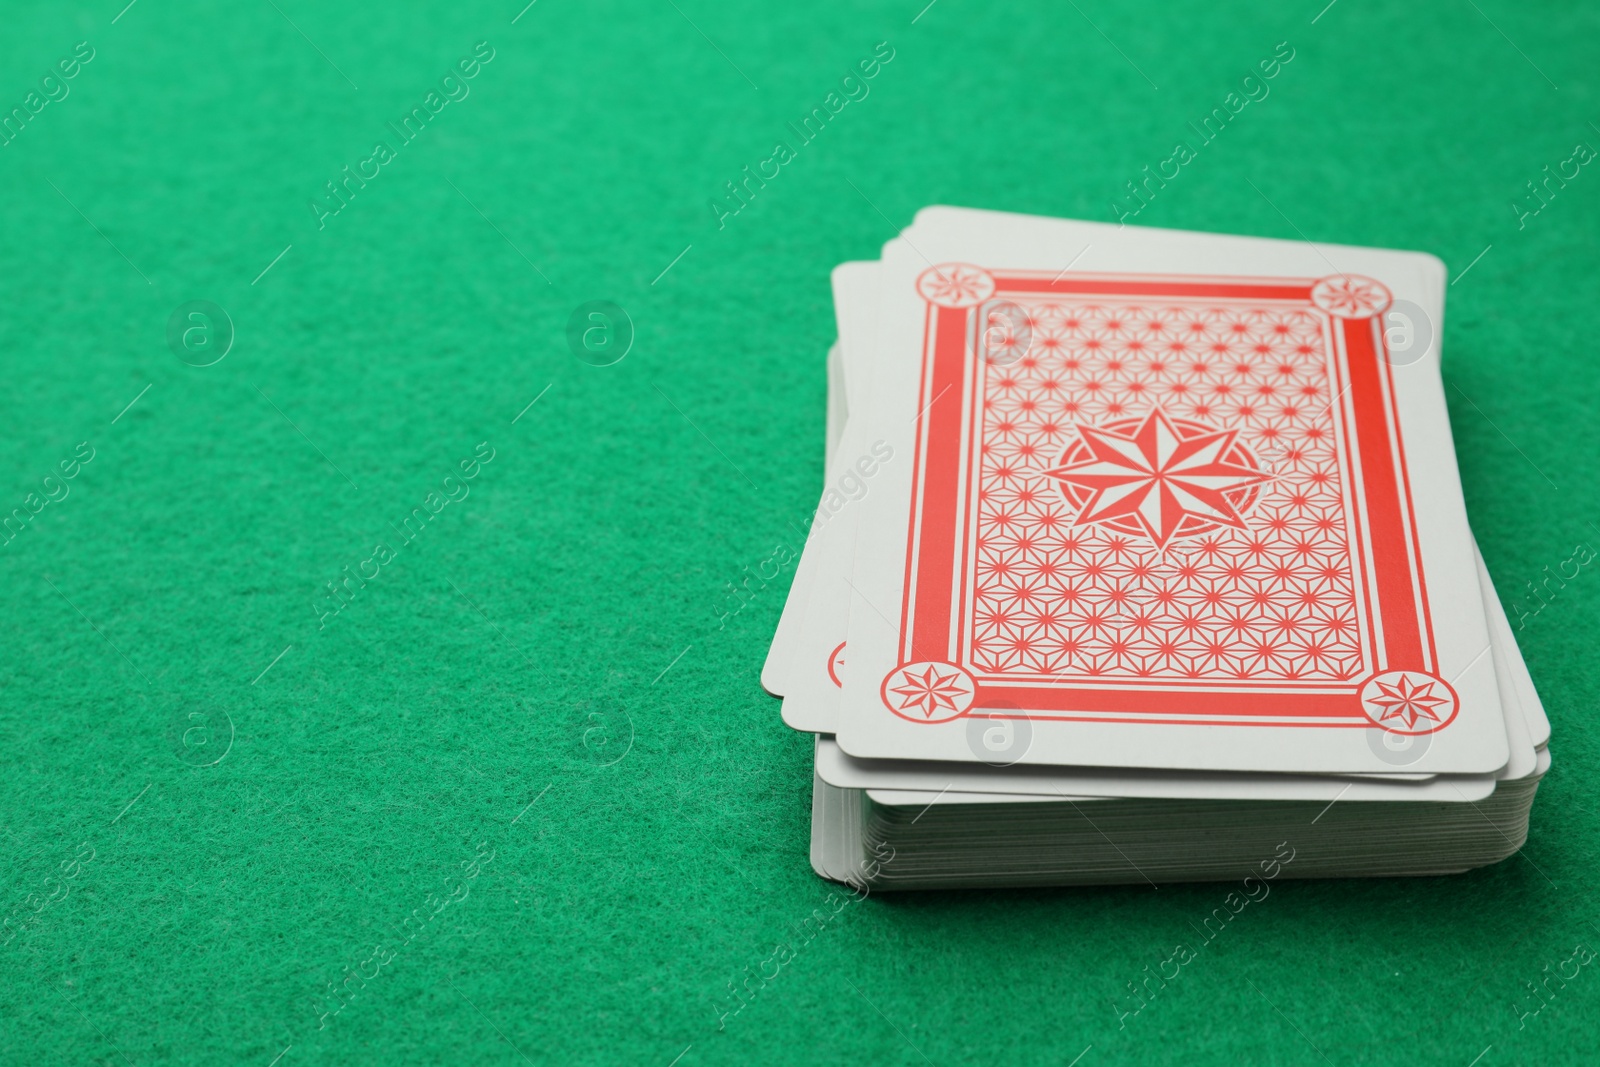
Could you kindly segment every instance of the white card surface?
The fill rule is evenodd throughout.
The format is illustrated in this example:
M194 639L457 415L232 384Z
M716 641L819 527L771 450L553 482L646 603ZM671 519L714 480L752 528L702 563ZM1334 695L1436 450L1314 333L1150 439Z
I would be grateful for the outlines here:
M847 262L836 267L831 275L839 340L829 354L828 369L827 435L825 469L827 474L821 499L801 555L761 676L763 688L774 696L785 696L789 666L795 655L794 646L803 625L818 554L815 545L832 514L833 501L828 494L841 492L836 483L847 475L834 467L849 411L848 376L844 374L848 346L860 346L870 337L875 320L877 262ZM855 485L852 478L845 487Z
M1386 771L1369 737L1387 731L1347 721L1359 682L1380 701L1385 692L1365 682L1397 684L1406 718L1442 695L1450 715L1415 768L1420 773L1485 774L1505 766L1508 749L1438 376L1436 350L1404 365L1352 368L1384 344L1372 306L1403 300L1437 321L1442 317L1440 264L1431 257L1408 253L1133 229L929 208L902 241L886 246L872 382L859 409L853 403L845 440L879 441L917 462L890 465L852 510L859 529L851 570L850 653L838 738L844 751L862 757L977 761L963 717L908 717L884 698L897 670L901 690L938 689L951 666L957 692L968 681L978 711L1002 709L1031 731L1023 763L1323 773ZM928 328L971 295L942 283L961 276L981 291L993 283L1000 271L999 292L1015 292L1034 312L1051 303L1082 311L1096 285L1116 294L1119 308L1162 308L1204 319L1206 303L1224 304L1218 323L1278 314L1321 325L1305 364L1323 375L1307 403L1323 400L1334 414L1333 480L1360 475L1368 497L1385 461L1404 489L1386 522L1405 528L1415 574L1414 613L1427 629L1416 664L1398 659L1404 643L1378 634L1401 632L1395 598L1374 607L1395 585L1365 574L1384 562L1358 531L1349 537L1348 555L1368 587L1354 598L1367 613L1365 679L1349 670L1277 671L1289 677L1201 679L1132 676L1115 686L1022 678L962 636L960 624L929 649L920 611L929 598L920 581L924 544L906 532L930 471L949 470L948 456L927 462L927 409L945 398L933 390L939 343L953 335L960 361L949 406L968 425L998 371L973 354L986 341L965 327ZM1374 388L1400 448L1379 449L1369 413L1340 394ZM1114 434L1118 416L1152 416L1125 388L1120 408L1105 405L1073 425ZM950 579L951 618L974 589L971 574ZM955 464L972 463L977 452L963 427L956 437ZM1088 687L1134 695L1095 698L1120 710L1075 703ZM1199 440L1204 419L1192 418L1175 432L1184 441ZM1145 558L1159 561L1183 535L1146 547ZM1246 422L1212 415L1217 439ZM1276 488L1286 477L1256 457L1256 469ZM1214 712L1243 691L1249 711ZM928 282L929 264L973 264L973 272L942 267ZM1332 708L1338 697L1347 710L1308 716L1303 707ZM1211 719L1193 710L1195 692L1209 700ZM896 621L913 620L919 633L904 638ZM1225 296L1185 297L1196 285ZM920 707L945 712L935 692ZM1365 434L1359 451L1338 436ZM1332 291L1333 310L1311 303ZM1107 337L1128 357L1127 338ZM1250 443L1259 451L1264 436L1256 426Z
M1497 782L1520 780L1538 772L1539 760L1530 732L1530 723L1542 713L1523 703L1518 694L1517 675L1527 673L1502 612L1492 631L1499 683L1507 712L1506 721L1510 759L1498 774L1481 776L1437 775L1407 782L1375 775L1289 775L1012 766L995 766L907 761L868 761L849 758L827 737L816 746L816 772L828 784L842 788L1059 796L1136 797L1207 800L1302 800L1476 802L1492 794ZM1409 748L1418 738L1389 750L1395 768L1405 767L1418 753ZM1485 584L1485 605L1496 601L1491 586ZM1006 759L1003 750L995 758Z

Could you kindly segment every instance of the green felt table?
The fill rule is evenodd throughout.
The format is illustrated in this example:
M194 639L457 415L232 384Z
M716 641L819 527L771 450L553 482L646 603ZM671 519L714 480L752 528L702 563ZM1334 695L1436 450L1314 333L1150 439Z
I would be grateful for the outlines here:
M0 35L0 369L0 512L11 517L0 547L0 1062L22 1064L1081 1064L1496 1064L1590 1062L1600 1019L1594 793L1598 568L1570 562L1600 546L1593 304L1600 253L1600 173L1577 159L1599 146L1595 9L1540 1L979 4L966 0L812 4L478 0L429 4L70 2L8 6ZM1133 1015L1130 995L1226 897L1228 885L843 896L808 867L811 741L784 728L757 677L793 568L732 614L728 588L798 537L821 484L826 348L835 336L828 269L876 253L924 204L943 203L1108 221L1134 207L1126 187L1185 140L1194 154L1130 223L1431 251L1450 265L1444 371L1470 517L1554 726L1553 763L1520 856L1463 877L1277 884ZM567 322L589 300L624 308L635 337L620 363L574 357ZM724 197L782 141L793 153L744 206ZM1234 93L1254 96L1208 144L1191 129ZM848 102L808 144L788 129L833 94ZM1271 81L1243 80L1286 49Z

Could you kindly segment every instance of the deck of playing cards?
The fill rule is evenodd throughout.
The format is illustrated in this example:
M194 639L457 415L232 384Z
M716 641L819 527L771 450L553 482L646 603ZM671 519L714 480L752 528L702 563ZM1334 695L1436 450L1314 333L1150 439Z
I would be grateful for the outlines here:
M810 861L823 877L880 888L1132 883L1240 878L1445 874L1503 860L1523 844L1551 730L1467 524L1438 365L1446 274L1439 259L1416 253L1126 227L933 206L870 262L841 264L832 276L840 339L830 355L826 484L761 678L791 728L817 734Z

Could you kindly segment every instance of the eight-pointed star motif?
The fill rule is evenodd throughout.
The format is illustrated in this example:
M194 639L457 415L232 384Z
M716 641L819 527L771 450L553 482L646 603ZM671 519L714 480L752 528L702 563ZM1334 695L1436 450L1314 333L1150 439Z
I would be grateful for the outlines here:
M927 300L941 306L960 308L976 306L991 296L995 290L995 281L989 273L977 267L959 263L947 263L922 272L917 281L918 292Z
M1086 493L1074 525L1097 523L1126 529L1130 522L1162 549L1179 533L1196 533L1222 526L1247 528L1231 495L1271 479L1270 474L1227 458L1235 451L1236 430L1208 430L1188 424L1177 425L1159 408L1154 408L1128 433L1079 425L1079 434L1092 458L1044 471L1049 476ZM1182 531L1186 519L1198 520Z
M1414 729L1419 718L1425 717L1436 723L1442 721L1434 709L1451 703L1450 697L1435 695L1435 684L1433 680L1413 681L1408 675L1403 674L1389 683L1379 679L1372 683L1378 692L1366 696L1366 702L1382 710L1378 716L1379 723L1395 719L1403 721L1407 729Z
M1363 318L1385 310L1391 302L1391 294L1382 283L1360 275L1335 275L1320 280L1311 289L1312 302L1337 318Z
M891 689L891 692L901 697L900 710L917 709L925 718L946 717L940 712L959 713L963 708L959 702L971 697L971 689L963 683L963 673L957 669L951 669L949 673L942 672L936 664L928 663L920 674L914 672L914 666L906 668L901 676L905 684Z

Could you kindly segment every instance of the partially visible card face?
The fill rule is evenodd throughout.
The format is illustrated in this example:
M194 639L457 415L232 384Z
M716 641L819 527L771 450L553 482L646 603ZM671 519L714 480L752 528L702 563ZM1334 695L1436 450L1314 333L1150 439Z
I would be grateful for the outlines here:
M1008 767L908 761L859 761L843 756L833 741L824 739L816 748L816 771L827 783L840 788L888 788L960 793L968 792L1208 799L1312 799L1432 801L1452 803L1482 800L1496 789L1496 782L1522 779L1537 772L1539 761L1529 729L1540 710L1523 702L1518 678L1527 674L1480 557L1477 562L1485 607L1489 616L1492 646L1511 756L1498 775L1388 776L1370 774L1268 775L1183 771L1140 771L1117 768ZM1401 766L1411 753L1401 750L1395 754Z
M1398 367L1388 358L1382 316L1400 293L1439 318L1436 272L1427 257L1338 249L1385 276L1311 272L1322 254L1286 243L1160 235L1114 239L1107 261L1223 265L1230 274L1107 270L1062 272L969 263L885 262L886 308L879 355L885 363L868 417L891 436L900 420L913 468L900 500L865 501L855 577L865 600L851 607L850 662L867 676L846 688L839 744L857 756L974 759L962 720L977 715L1029 724L1028 762L1334 771L1392 770L1370 740L1374 732L1429 737L1415 771L1484 774L1506 763L1506 740L1435 364ZM872 625L890 609L898 626ZM940 243L918 229L919 247Z
M874 492L883 472L906 462L881 441L862 436L860 424L847 423L813 524L803 560L808 586L799 590L806 601L784 650L789 658L782 679L783 721L801 731L832 732L837 718L841 664L850 591L848 584L860 501ZM841 386L847 411L863 403L864 381L876 324L878 263L845 263L833 271L834 300L838 314Z
M990 698L1065 717L1289 723L1368 721L1355 681L1373 675L1399 695L1422 690L1376 719L1410 731L1448 726L1457 702L1433 669L1436 655L1412 531L1411 496L1382 361L1376 357L1376 315L1390 300L1377 282L1162 280L1139 276L994 276L948 268L956 282L990 291L970 314L956 288L936 313L924 395L953 391L918 421L924 461L908 544L910 584L902 657L951 646ZM900 682L894 709L927 718L957 709L910 672ZM993 320L978 336L979 359L968 361L968 324ZM1176 682L1185 688L1169 698L1156 695ZM923 284L946 299L935 275Z
M1549 730L1512 632L1480 554L1474 552L1510 749L1510 760L1497 777L1516 780L1534 772L1536 761L1532 731L1537 723ZM1179 780L1196 777L1196 772L1135 772L1108 770L1090 772L1045 767L1044 773L1056 775L1045 788L1080 793L1095 793L1082 775L1099 774L1100 788L1127 791L1123 779L1107 777L1118 774L1144 774L1143 785L1151 794L1176 795ZM1319 775L1315 780L1341 788L1352 779L1368 783L1434 780L1451 785L1439 798L1450 802L1477 799L1472 792L1492 788L1490 776L1471 777L1358 772L1351 774ZM837 707L820 707L808 702L796 701L785 706L786 715L802 730L832 735L837 729ZM937 768L934 790L953 788L957 772L985 781L984 790L1001 788L991 778L997 772L985 767L956 768L949 764L921 764L898 762L892 765L905 771L916 767ZM861 372L866 362L856 346L853 358L861 364L853 367L836 344L829 358L829 402L842 397L848 374ZM837 688L842 677L844 649L840 647L819 670ZM837 618L825 624L819 617L808 620L811 625L832 625L841 636L847 627L848 603L840 603ZM829 778L831 784L845 789L886 783ZM824 768L823 753L842 759L832 741L819 748L818 768ZM1396 753L1397 767L1406 764L1410 753L1404 749ZM1388 743L1406 745L1411 738L1385 736ZM809 589L801 589L797 575L796 594L809 596ZM1158 782L1147 778L1152 773L1164 775ZM1284 775L1273 780L1290 781ZM1400 796L1417 799L1413 793Z
M819 553L820 531L817 520L826 518L831 501L827 495L843 472L835 469L835 460L843 436L850 404L850 387L844 371L847 360L847 346L859 346L868 341L876 305L877 262L845 262L834 269L831 280L840 337L828 354L826 481L821 502L815 514L762 673L762 685L771 695L786 695L795 645L803 630Z

